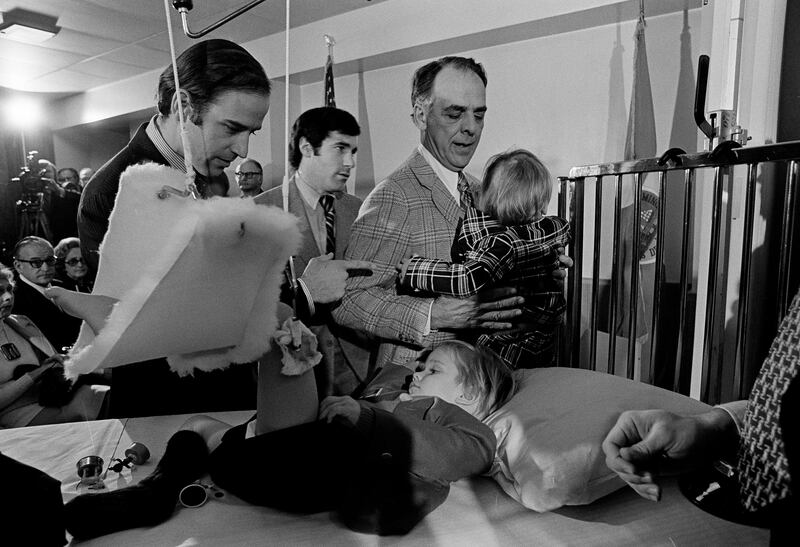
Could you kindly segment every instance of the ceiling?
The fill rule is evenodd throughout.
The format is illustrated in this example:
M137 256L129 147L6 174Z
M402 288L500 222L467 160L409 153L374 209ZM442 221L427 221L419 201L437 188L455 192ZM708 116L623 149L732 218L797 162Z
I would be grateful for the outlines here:
M20 43L0 37L0 86L12 89L64 96L128 78L170 64L169 43L163 0L0 0L0 11L5 12L19 8L58 18L57 25L62 28L57 35L40 44L32 45ZM203 38L226 38L242 43L283 31L285 23L285 2L281 0L266 0ZM379 3L386 0L291 0L290 26L295 27ZM188 18L190 30L197 32L231 12L247 4L251 0L196 0ZM170 3L170 13L177 52L185 49L193 42L183 34L179 16Z

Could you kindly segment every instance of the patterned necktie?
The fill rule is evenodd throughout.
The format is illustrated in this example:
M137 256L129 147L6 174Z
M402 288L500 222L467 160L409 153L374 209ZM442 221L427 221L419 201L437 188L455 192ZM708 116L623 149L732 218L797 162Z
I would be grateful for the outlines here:
M335 253L335 220L334 197L328 193L319 197L319 202L323 209L325 214L326 238L326 253Z
M782 399L792 380L800 371L800 292L798 292L781 324L753 388L747 407L739 454L740 491L742 502L749 511L757 510L786 497L790 490L789 467L779 421Z
M460 205L462 209L473 206L473 197L471 191L470 186L463 172L458 172L458 179L457 188L460 194Z

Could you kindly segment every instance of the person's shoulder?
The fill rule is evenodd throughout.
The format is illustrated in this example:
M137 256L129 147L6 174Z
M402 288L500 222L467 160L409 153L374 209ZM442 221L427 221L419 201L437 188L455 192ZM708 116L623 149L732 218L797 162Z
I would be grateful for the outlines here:
M360 198L351 194L343 193L339 198L342 202L344 204L348 206L353 206L358 207L362 204L363 200Z
M28 336L34 336L41 335L41 331L36 325L28 316L21 314L12 314L8 316L7 320L12 327Z
M276 186L261 193L254 197L253 201L258 204L268 205L272 205L276 206L282 203L282 186Z

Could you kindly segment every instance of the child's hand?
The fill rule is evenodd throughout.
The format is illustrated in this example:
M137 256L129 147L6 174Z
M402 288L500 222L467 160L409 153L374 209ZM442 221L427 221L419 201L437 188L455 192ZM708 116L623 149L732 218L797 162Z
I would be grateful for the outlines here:
M408 257L402 260L396 267L398 271L398 275L400 283L403 283L411 258L417 255L412 255L412 257Z
M341 416L347 419L351 424L355 425L359 419L361 408L358 402L349 396L327 396L320 404L320 419L325 420L329 423L337 416Z

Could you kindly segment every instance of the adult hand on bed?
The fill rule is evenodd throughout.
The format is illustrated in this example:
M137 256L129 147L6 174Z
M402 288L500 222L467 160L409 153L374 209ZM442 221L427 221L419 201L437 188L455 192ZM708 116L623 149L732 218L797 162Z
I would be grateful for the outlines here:
M622 413L602 444L608 467L615 472L643 497L656 502L661 498L661 488L655 481L655 477L688 469L699 460L714 460L736 436L733 421L724 410L716 408L697 416L683 417L661 410L627 411Z
M320 410L319 414L320 420L325 420L329 423L337 416L341 416L346 419L355 426L360 416L361 407L358 402L349 396L327 396L320 404Z

